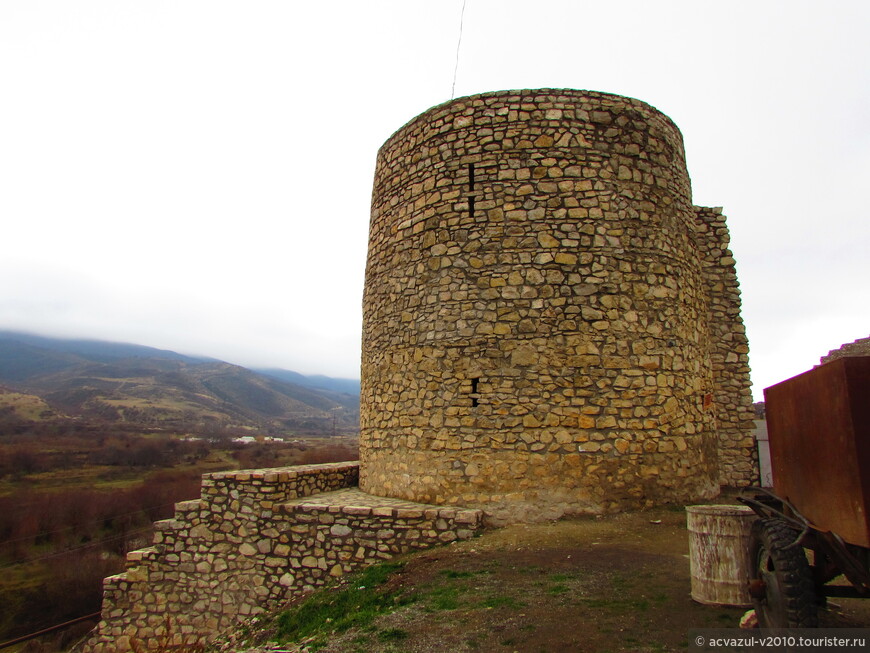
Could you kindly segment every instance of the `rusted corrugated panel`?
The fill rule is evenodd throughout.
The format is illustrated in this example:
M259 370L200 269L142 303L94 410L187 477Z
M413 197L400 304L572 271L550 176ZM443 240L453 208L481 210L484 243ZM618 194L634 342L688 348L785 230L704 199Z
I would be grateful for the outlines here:
M853 357L836 360L766 389L765 397L775 493L788 499L819 528L836 532L850 543L870 547L870 423L870 357Z

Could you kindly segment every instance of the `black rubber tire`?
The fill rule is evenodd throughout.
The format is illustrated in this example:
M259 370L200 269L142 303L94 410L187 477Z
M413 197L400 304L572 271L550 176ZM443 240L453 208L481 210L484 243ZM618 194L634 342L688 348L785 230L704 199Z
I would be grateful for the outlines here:
M809 628L818 626L818 613L813 578L803 547L799 544L790 546L800 534L782 519L758 519L752 526L750 545L752 579L764 581L765 587L765 598L752 598L760 628Z

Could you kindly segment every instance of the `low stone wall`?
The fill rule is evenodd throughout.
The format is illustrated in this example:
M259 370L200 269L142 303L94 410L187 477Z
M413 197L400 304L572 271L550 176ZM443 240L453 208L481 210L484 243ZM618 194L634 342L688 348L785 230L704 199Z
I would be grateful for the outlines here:
M844 344L839 348L835 350L831 350L826 356L821 357L820 364L825 364L844 357L857 356L866 356L870 355L870 337L857 340L851 343Z
M291 547L294 551L318 552L290 562L295 572L294 580L300 581L304 589L321 584L327 575L339 576L352 570L362 562L366 564L389 558L407 551L472 537L482 524L482 511L433 506L395 499L374 497L353 488L348 490L319 495L287 504L283 507L292 517L293 525L288 536Z
M354 569L415 549L471 537L483 524L480 511L439 507L367 495L357 490L358 462L209 474L203 477L201 499L177 504L174 519L157 522L153 546L127 554L127 572L105 579L102 621L81 650L95 653L138 650L182 650L206 642L246 618L278 607L285 601Z

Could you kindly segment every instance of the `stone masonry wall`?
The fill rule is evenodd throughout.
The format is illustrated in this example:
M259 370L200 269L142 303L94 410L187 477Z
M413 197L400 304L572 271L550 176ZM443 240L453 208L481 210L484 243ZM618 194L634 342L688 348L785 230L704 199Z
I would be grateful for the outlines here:
M712 268L704 258L714 248L700 245L680 132L666 116L639 100L586 91L544 89L490 93L458 99L430 109L395 133L379 151L374 186L364 301L360 487L369 493L428 502L481 507L494 522L554 518L567 513L610 511L713 496L719 492L722 453L710 397L719 396L723 410L742 401L745 350L714 365L726 344L713 342L733 323L736 294L722 286L710 306ZM737 434L743 423L738 416L723 441L729 448L752 447Z
M870 337L857 340L851 343L844 344L839 348L831 351L820 359L820 364L824 364L843 357L860 356L866 356L870 355Z
M696 240L703 262L703 271L708 293L708 321L710 333L710 359L713 377L713 390L709 408L714 413L717 423L719 483L724 486L741 487L759 483L759 467L754 435L755 426L748 358L749 347L741 314L741 299L733 255L729 247L730 238L722 208L695 207L697 218Z
M82 650L92 652L181 650L206 642L245 618L279 607L283 602L357 568L411 550L470 537L482 525L479 511L429 506L365 495L357 489L358 463L352 462L210 474L203 478L201 499L177 504L175 518L156 523L154 546L127 554L127 572L105 579L102 620Z

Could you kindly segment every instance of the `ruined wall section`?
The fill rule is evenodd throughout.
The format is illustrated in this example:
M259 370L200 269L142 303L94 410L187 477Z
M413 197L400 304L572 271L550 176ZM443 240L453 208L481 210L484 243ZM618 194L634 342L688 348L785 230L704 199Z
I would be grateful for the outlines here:
M861 356L870 356L870 337L857 340L851 343L844 344L839 348L831 351L820 359L820 364L825 364L844 357Z
M695 207L697 218L697 239L708 295L707 315L710 338L710 362L712 366L713 390L706 407L715 415L718 440L719 484L731 487L742 487L759 483L759 468L754 433L754 415L748 354L749 348L741 313L741 299L733 254L729 248L730 236L721 208Z
M207 642L248 617L279 607L287 600L357 568L408 551L472 536L482 523L480 512L455 508L441 508L366 496L357 489L358 462L209 474L203 478L201 499L177 504L174 519L157 522L153 547L128 553L127 572L105 579L102 620L82 650L97 653L137 650L152 651L181 650Z
M379 152L374 188L364 305L361 440L361 487L368 492L428 502L479 506L503 520L553 518L567 513L608 511L711 496L718 492L717 446L713 414L704 408L704 397L712 392L705 283L695 241L695 216L680 133L666 116L636 100L581 90L504 91L459 99L427 111L393 135Z

